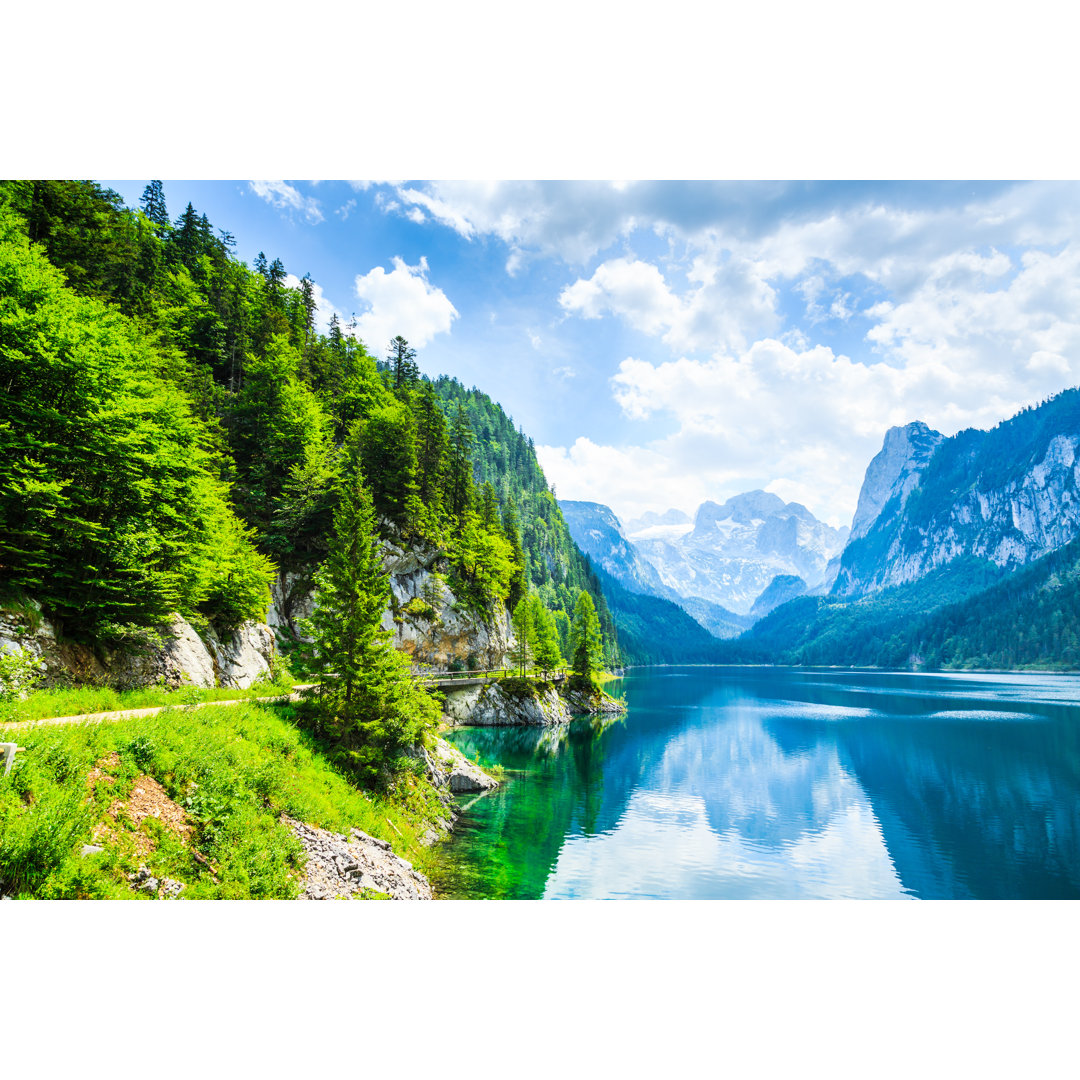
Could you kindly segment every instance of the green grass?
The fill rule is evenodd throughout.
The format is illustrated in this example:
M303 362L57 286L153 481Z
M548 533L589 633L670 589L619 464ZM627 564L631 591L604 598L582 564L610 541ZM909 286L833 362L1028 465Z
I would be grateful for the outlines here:
M293 680L287 674L274 681L258 682L247 689L186 687L176 690L154 687L118 691L110 688L89 686L32 691L24 700L13 702L12 722L162 706L194 704L200 702L236 700L287 694L292 690Z
M299 841L279 820L281 812L309 824L346 833L351 826L387 841L422 872L432 856L418 841L442 810L435 791L423 778L407 773L389 795L360 791L334 762L332 749L295 725L293 706L252 704L220 709L175 710L109 724L77 724L27 729L19 734L20 750L10 777L0 780L0 877L9 896L49 898L136 898L126 877L140 866L186 883L185 898L289 898L296 895L303 858ZM118 800L127 801L138 776L146 774L160 782L169 797L184 809L193 828L187 844L156 820L148 817L138 829L122 812L115 821L106 813ZM102 853L81 857L80 846L93 842L95 825L109 828ZM95 766L115 752L117 758L92 785L86 780ZM197 850L210 866L195 857Z

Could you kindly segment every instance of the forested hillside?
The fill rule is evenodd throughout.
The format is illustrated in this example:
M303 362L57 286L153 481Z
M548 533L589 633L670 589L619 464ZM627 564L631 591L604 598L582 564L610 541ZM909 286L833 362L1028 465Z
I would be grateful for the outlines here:
M63 621L65 634L119 641L135 627L152 625L169 611L225 626L264 615L274 571L313 567L324 558L341 486L359 475L370 492L381 533L400 542L436 545L449 559L449 583L460 601L477 609L516 599L531 586L567 626L580 588L593 594L610 662L619 658L614 629L599 583L570 539L530 444L491 399L450 379L422 379L407 341L363 344L334 319L327 334L317 332L312 281L287 288L285 265L260 253L250 269L233 255L234 239L189 205L173 219L158 181L148 185L138 210L126 207L115 193L87 181L6 181L0 185L0 574L9 601L32 596Z

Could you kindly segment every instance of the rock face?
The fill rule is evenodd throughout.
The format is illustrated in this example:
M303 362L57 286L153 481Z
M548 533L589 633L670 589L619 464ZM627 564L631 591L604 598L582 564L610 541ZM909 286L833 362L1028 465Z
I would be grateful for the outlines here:
M601 691L590 692L585 690L567 689L563 692L571 712L575 715L591 715L606 714L615 715L626 711L626 705L622 702Z
M245 688L270 673L274 647L273 635L266 625L249 621L235 631L219 635L210 627L202 638L186 620L178 615L145 636L144 642L125 648L92 650L81 644L62 641L53 624L39 613L35 616L0 614L0 649L16 649L29 653L45 663L45 685L62 684L69 681L99 683L122 689L151 685L211 687L218 686Z
M759 490L736 496L719 505L712 501L700 505L690 531L679 525L652 526L628 536L642 556L654 566L664 584L681 597L698 597L743 616L749 613L755 601L777 575L799 576L813 590L825 580L830 560L841 553L848 538L848 528L835 529L817 519L799 503L786 503L776 495Z
M505 667L514 638L505 604L497 604L482 617L462 607L437 569L438 554L432 549L404 549L385 543L384 565L390 574L391 603L383 618L383 627L393 632L395 646L409 654L416 671L445 671L457 665L471 665L483 670Z
M282 815L282 822L290 827L300 840L308 857L301 899L345 899L362 896L365 891L386 894L390 899L432 899L430 883L405 860L395 854L389 843L370 836L355 828L351 830L349 837L305 824Z
M1073 389L988 431L968 430L939 442L929 461L918 467L926 448L906 460L900 450L889 459L889 445L904 447L894 428L867 473L867 515L857 523L863 531L844 551L833 595L862 595L919 579L962 558L984 559L1009 572L1065 545L1080 534L1080 392ZM882 494L892 492L867 525L866 518ZM924 442L935 434L925 429Z
M945 436L921 422L915 422L902 427L892 427L885 435L882 449L869 464L860 492L858 504L851 528L850 540L858 539L867 533L887 503L894 498L899 499L901 507L917 484L920 476Z
M505 666L514 637L505 605L497 605L483 616L462 608L439 569L442 559L434 548L406 548L383 540L383 565L389 575L391 598L381 624L394 635L394 645L408 653L416 671L445 671L457 665L491 669ZM272 589L267 623L279 633L304 639L303 620L311 617L314 606L312 576L291 573L279 576Z
M422 754L429 778L434 786L447 789L454 794L471 793L492 790L498 786L498 782L443 739L438 739L434 751L423 750Z
M271 664L275 648L274 635L268 625L249 621L233 632L217 634L211 626L205 636L207 649L212 658L219 685L245 689L261 679L271 677Z
M504 683L489 683L446 692L446 714L456 724L488 726L554 725L571 721L571 715L565 702L553 685L549 684L523 689L509 688Z

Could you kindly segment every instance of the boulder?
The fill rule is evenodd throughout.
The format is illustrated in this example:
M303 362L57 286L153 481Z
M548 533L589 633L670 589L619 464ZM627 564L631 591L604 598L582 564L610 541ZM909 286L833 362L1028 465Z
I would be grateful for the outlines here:
M270 677L275 647L274 634L268 625L249 620L230 633L215 633L211 627L206 633L206 646L213 659L214 666L221 686L245 689L261 679Z
M498 782L469 760L459 750L440 738L434 749L422 752L429 778L436 787L446 788L454 794L478 792L491 790L498 786Z
M496 682L446 691L446 710L451 719L458 724L480 726L553 725L570 722L571 715L565 703L553 685L530 683L524 686L518 680L507 683Z
M159 626L160 645L149 639L145 645L126 650L118 650L110 655L106 665L112 682L120 689L158 684L175 689L187 685L208 688L216 686L214 661L204 642L189 623L179 615L173 615L169 622Z

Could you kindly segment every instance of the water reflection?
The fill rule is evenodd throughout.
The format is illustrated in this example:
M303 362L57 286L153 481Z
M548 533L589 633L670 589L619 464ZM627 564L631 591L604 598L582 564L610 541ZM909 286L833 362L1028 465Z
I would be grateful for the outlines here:
M469 809L435 879L442 894L472 896L829 897L1080 897L1080 774L1078 680L1015 677L956 677L771 671L767 669L688 669L637 672L620 687L631 705L625 722L605 731L580 723L559 729L465 729L454 738L465 751L513 770L504 789Z

